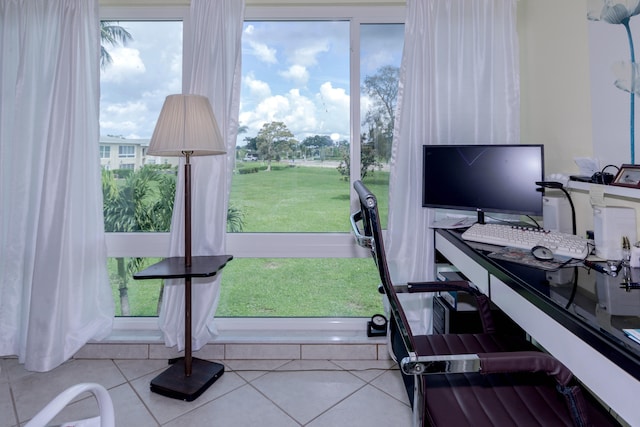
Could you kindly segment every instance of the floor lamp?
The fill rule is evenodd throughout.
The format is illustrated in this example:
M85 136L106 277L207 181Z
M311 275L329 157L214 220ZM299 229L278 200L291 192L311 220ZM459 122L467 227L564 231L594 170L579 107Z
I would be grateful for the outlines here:
M190 157L195 156L221 155L226 153L225 144L215 119L211 105L207 97L198 95L168 95L163 106L147 151L148 155L164 157L176 156L185 157L184 174L184 257L169 258L160 263L145 276L144 272L136 278L162 277L167 278L185 278L185 354L184 359L154 379L151 384L151 390L165 395L186 400L193 400L215 381L224 369L220 364L192 358L191 317L191 277L213 277L226 263L232 257L226 256L208 256L192 257L191 224L191 170Z

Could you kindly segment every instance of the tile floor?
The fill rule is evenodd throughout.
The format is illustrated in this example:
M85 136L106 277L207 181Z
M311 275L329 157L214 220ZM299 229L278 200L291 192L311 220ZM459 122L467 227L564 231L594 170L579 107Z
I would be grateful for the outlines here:
M366 427L411 426L411 412L399 372L392 360L224 360L225 374L194 402L185 402L164 397L149 391L149 381L166 367L166 360L154 359L74 359L47 373L28 372L13 358L0 359L0 427L11 427L21 425L32 417L54 397L69 386L82 382L97 382L108 389L115 407L116 425L120 427L173 426L207 426L226 427L259 426ZM54 419L53 424L95 416L97 412L96 402L91 396L73 403L65 408L64 413Z

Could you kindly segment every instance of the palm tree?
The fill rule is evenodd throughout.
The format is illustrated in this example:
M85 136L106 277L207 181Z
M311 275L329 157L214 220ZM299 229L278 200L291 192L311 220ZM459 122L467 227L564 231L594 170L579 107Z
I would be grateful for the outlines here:
M171 209L167 210L164 206L167 202L163 200L165 195L161 192L175 190L175 175L173 175L173 186L168 175L160 173L159 169L147 166L131 174L121 182L117 181L112 171L103 170L102 174L103 196L103 206L105 231L114 232L168 231L171 220ZM128 279L132 274L140 269L143 262L143 258L133 258L128 262L123 258L116 258L117 268L117 278L122 316L130 315L128 295ZM172 193L169 198L172 206L174 197Z
M101 51L100 64L102 69L113 62L112 58L104 45L116 46L120 45L125 46L128 42L133 40L132 35L123 27L122 27L113 23L117 21L100 21L101 33Z
M147 165L136 171L132 171L126 178L118 180L113 171L102 170L103 205L105 232L169 232L171 224L176 186L176 171L165 166ZM128 287L129 277L142 268L143 258L132 258L127 262L125 258L116 258L117 268L117 276L111 279L118 284L121 311L121 315L126 316L130 315L128 295ZM238 208L229 205L227 213L227 228L229 232L241 232L244 225L244 213ZM163 290L161 286L157 308L161 305Z

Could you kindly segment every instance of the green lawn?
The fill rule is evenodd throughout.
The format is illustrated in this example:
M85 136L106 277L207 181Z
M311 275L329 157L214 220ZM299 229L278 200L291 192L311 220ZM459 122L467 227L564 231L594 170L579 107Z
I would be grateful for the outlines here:
M245 232L349 232L349 204L350 184L341 178L336 168L310 167L289 167L268 172L264 171L247 174L237 174L233 177L230 203L243 211L245 215ZM388 191L388 172L376 172L373 177L364 180L374 194L386 195ZM379 198L381 215L386 218L387 196Z
M371 259L289 259L285 258L269 259L235 259L226 266L223 274L220 303L217 312L218 316L244 317L248 316L267 317L273 316L284 317L304 317L327 316L332 317L369 316L381 310L381 297L377 290L378 281L375 266Z
M370 258L357 259L289 258L234 258L223 271L220 303L216 314L221 317L318 317L365 317L382 310L381 297L377 290L379 281L374 263ZM234 175L230 202L244 213L244 232L350 232L349 183L341 179L335 168L307 167L288 167L269 171ZM156 308L161 285L159 281L129 281L128 292L132 316L157 316ZM367 177L364 181L379 198L381 215L385 224L387 215L388 173L376 171L373 177ZM116 313L120 313L120 301L115 276L115 262L110 259L110 270L116 303ZM148 260L151 264L157 260Z

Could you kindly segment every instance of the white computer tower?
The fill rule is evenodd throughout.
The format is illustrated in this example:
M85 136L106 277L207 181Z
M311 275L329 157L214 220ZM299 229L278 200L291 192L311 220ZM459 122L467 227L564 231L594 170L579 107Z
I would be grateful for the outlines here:
M567 197L563 194L556 195L545 195L543 198L543 228L550 231L573 234L573 225L571 207Z
M628 207L600 206L593 206L594 220L594 229L595 255L600 258L605 259L618 260L622 259L622 247L623 237L627 237L632 245L637 241L636 220L636 213L634 208Z

